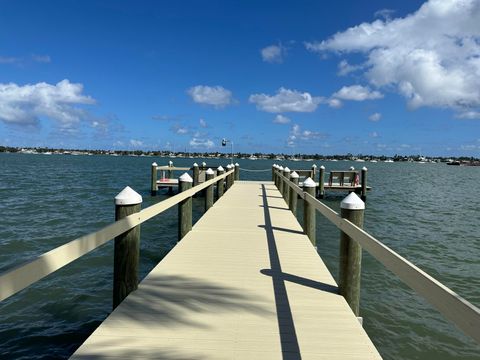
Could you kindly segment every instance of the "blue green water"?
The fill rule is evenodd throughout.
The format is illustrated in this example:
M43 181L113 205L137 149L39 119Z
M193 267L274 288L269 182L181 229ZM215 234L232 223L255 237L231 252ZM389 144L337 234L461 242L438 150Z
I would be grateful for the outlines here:
M368 195L364 227L373 235L474 304L480 306L480 237L477 230L480 218L480 200L477 189L480 167L453 167L442 164L317 162L326 166L327 170L344 170L351 166L369 168L369 184L374 188ZM77 237L96 230L112 222L114 217L113 197L128 184L143 196L142 208L166 198L164 194L153 198L149 195L150 163L166 164L169 159L133 157L0 154L0 272L10 268ZM65 359L79 346L109 313L111 309L113 258L113 241L103 246L10 298L0 303L0 359ZM373 258L365 253L363 262L361 308L365 328L382 355L386 359L480 359L480 347L449 323L434 309L410 290ZM174 208L142 225L141 254L141 277L145 276L176 243L177 212ZM318 215L317 220L318 251L333 274L337 273L339 231ZM237 160L244 169L270 169L272 162L265 160ZM241 172L241 178L247 180L269 180L271 172ZM331 195L324 201L337 211L343 195ZM313 162L283 162L296 170L310 168ZM172 159L177 166L189 166L204 159L177 159ZM203 200L198 198L194 200L195 218L201 217ZM208 164L225 165L223 160L205 159Z

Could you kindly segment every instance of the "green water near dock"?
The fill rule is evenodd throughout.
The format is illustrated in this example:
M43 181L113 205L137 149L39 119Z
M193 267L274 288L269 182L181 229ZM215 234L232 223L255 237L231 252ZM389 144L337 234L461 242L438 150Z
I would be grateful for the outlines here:
M373 189L368 195L364 229L475 305L480 307L480 237L478 233L480 201L477 189L480 167L454 167L441 164L339 162L315 162L319 166L324 164L326 171L368 166L369 184ZM150 196L150 165L154 160L161 166L171 159L132 157L0 154L0 273L84 234L97 230L113 221L114 215L113 197L128 185L142 195L144 208L164 199L166 195ZM0 359L66 359L77 348L111 311L113 260L113 241L103 246L10 298L0 303ZM480 359L480 346L463 334L373 258L364 252L362 278L361 315L364 319L364 327L385 359ZM142 225L141 236L141 277L145 276L177 242L177 211L175 207ZM317 239L318 251L333 274L337 273L339 231L317 214ZM241 172L242 180L270 180L272 161L239 159L241 168L256 170L269 169L264 172ZM227 160L174 158L174 165L191 166L194 162L226 166ZM323 202L337 211L344 193L329 195ZM282 161L281 165L296 169L308 169L314 163ZM202 216L203 198L195 198L194 203L194 219Z

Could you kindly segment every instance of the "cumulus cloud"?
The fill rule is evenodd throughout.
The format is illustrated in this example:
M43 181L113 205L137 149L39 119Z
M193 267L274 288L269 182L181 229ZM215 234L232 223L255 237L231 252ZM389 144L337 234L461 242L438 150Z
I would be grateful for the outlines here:
M321 53L332 51L340 54L357 52L364 55L365 76L371 84L377 87L394 88L407 99L408 105L412 108L427 106L446 108L462 111L466 108L480 106L480 7L480 2L475 0L430 0L422 5L417 11L403 18L376 20L370 23L363 23L336 34L327 40L304 44L308 50Z
M334 98L331 98L327 100L327 104L331 107L333 108L337 108L337 109L342 107L343 105L342 101L338 99Z
M281 87L278 91L276 95L258 94L254 94L249 97L249 102L256 104L257 109L262 111L274 113L289 112L311 112L315 111L317 107L324 99L321 97L315 97L307 92L302 93L296 90L292 90Z
M186 127L179 124L175 124L170 127L170 131L178 135L184 135L189 133L189 129Z
M201 128L207 128L208 126L207 122L202 118L199 119L199 124Z
M392 16L395 12L395 10L391 9L380 9L374 13L374 17L377 18L382 18L388 21L390 20Z
M300 141L306 142L317 139L323 139L327 137L326 134L319 132L308 130L302 130L298 124L294 124L291 129L288 136L287 141L287 146L292 147L296 146L297 142Z
M287 117L280 114L279 114L274 118L273 123L280 124L286 124L290 123L290 119Z
M377 122L380 121L382 115L380 115L382 114L377 112L375 113L374 113L369 116L369 120L373 122Z
M362 69L364 67L361 65L353 65L349 64L347 60L341 60L339 64L338 65L338 70L337 74L340 76L345 76L349 74L358 70Z
M463 119L480 119L480 111L463 111L456 114L456 118Z
M263 61L271 63L282 63L284 58L286 55L286 48L280 44L278 45L271 45L264 48L260 51Z
M207 148L209 149L214 147L214 143L212 140L208 139L202 139L196 138L194 137L189 143L190 146L196 148Z
M384 97L380 92L370 90L370 88L359 85L353 85L351 86L345 86L331 96L334 98L345 100L361 101L368 100L379 99Z
M71 83L66 79L52 85L44 82L31 85L30 84L21 86L14 83L0 84L0 120L7 124L23 126L39 126L40 122L40 118L45 117L55 121L61 128L67 132L78 126L80 122L85 120L91 123L91 117L88 112L78 105L90 105L95 103L95 100L89 96L83 94L83 85L78 83Z
M131 147L136 148L142 147L143 146L143 142L139 140L133 139L132 138L129 142Z
M227 106L233 102L232 92L226 89L221 86L215 86L213 87L201 85L196 85L198 86L191 87L187 92L192 98L195 103L210 105L219 108Z

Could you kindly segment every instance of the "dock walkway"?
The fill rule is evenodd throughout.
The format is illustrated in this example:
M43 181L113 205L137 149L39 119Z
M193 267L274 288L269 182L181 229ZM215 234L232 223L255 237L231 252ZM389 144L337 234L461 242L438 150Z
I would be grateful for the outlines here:
M171 252L155 267L139 285L138 289L124 300L73 355L73 359L226 359L381 359L379 354L342 296L336 293L337 285L313 246L272 182L249 182L237 181L196 224Z

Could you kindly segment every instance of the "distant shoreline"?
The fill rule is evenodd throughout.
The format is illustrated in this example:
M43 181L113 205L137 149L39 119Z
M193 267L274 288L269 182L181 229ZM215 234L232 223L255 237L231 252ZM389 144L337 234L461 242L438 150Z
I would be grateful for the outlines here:
M394 162L446 163L455 163L455 165L480 166L480 159L475 157L435 156L407 155L401 155L389 156L383 155L341 154L331 155L309 154L298 154L292 155L281 153L277 154L273 153L244 153L238 152L233 154L234 158L241 159L260 160L264 159L281 161L285 160L296 161L316 161L314 160L332 161L347 160L361 162L367 161ZM196 158L221 158L230 159L232 154L221 152L189 152L157 151L129 150L99 150L48 148L42 147L20 147L0 146L0 153L14 153L29 154L52 155L98 155L121 156L163 157Z

